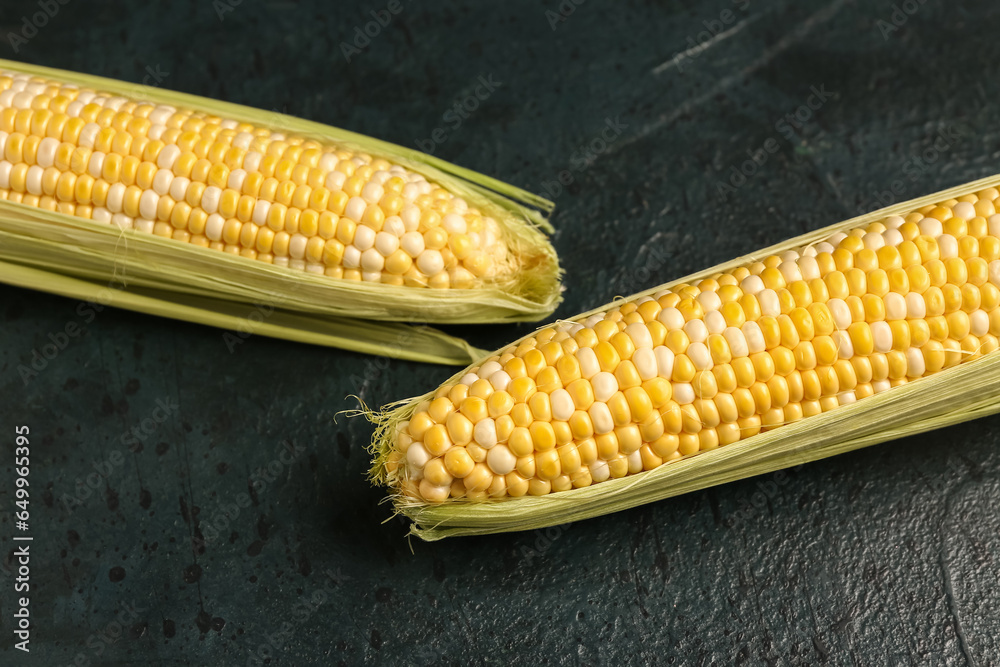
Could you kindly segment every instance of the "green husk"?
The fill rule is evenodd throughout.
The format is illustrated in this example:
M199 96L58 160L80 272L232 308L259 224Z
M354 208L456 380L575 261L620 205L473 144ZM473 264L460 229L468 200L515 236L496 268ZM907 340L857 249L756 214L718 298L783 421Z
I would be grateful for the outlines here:
M201 295L131 286L128 290L104 282L81 279L0 260L0 282L20 287L39 290L77 299L92 305L109 306L231 330L221 340L231 351L253 334L316 345L348 349L361 353L389 356L413 361L450 365L465 364L485 353L466 342L429 327L344 318L319 319L284 310L269 303L247 304Z
M842 407L760 434L718 449L694 455L645 472L545 496L475 502L452 500L436 505L424 504L393 491L391 497L396 511L413 521L410 533L428 541L457 536L530 530L608 514L680 494L765 473L1000 412L1000 351ZM693 283L708 276L752 262L759 258L821 241L834 233L869 224L895 214L904 214L926 205L1000 185L1000 176L994 176L873 212L806 234L626 298L628 302L682 283ZM384 466L398 422L409 417L418 403L434 395L430 394L386 406L381 413L368 415L378 425L370 450L373 456L372 481L391 485ZM573 318L577 320L622 304L618 301ZM466 368L445 383L457 382Z
M381 157L424 175L497 220L512 253L520 259L520 267L507 281L478 288L435 290L331 279L127 230L0 200L0 233L11 248L37 242L47 249L43 254L30 257L4 251L4 259L69 276L106 282L125 273L129 290L134 286L158 290L166 304L173 292L244 303L262 302L281 303L283 309L300 314L318 328L330 320L351 321L362 319L403 322L468 323L535 321L550 315L560 301L560 271L556 254L543 232L552 230L546 219L554 204L540 197L417 151L303 119L166 90L0 59L0 68L72 83L133 98L196 109ZM344 329L343 347L356 350L355 337ZM453 356L453 350L441 349L440 356ZM175 316L164 305L162 315ZM59 252L52 243L67 246Z

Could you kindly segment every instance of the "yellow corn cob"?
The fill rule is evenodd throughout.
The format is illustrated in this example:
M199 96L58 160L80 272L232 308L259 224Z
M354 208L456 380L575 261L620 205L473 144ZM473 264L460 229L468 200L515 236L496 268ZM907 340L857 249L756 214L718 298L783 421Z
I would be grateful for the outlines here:
M376 436L374 476L393 487L400 509L417 514L423 506L528 496L564 496L571 504L573 491L648 472L850 404L987 355L1000 347L1000 192L993 186L886 216L867 216L864 224L809 238L810 242L636 297L543 329L475 364L430 395L391 413ZM449 525L446 511L429 514L423 526Z
M137 299L114 299L126 307L214 324L213 303L267 304L279 307L282 324L260 329L275 335L422 360L468 363L469 345L430 329L393 336L392 329L359 325L358 318L396 322L474 323L537 320L552 312L561 298L556 254L544 234L551 202L419 152L316 123L183 94L0 60L0 259L3 281L26 285L40 270L53 278L37 287L84 298L113 282L144 293ZM332 335L315 336L334 320L341 324ZM425 342L413 355L414 339Z
M519 268L496 221L425 177L387 160L189 109L161 105L0 70L0 198L136 230L269 263L337 278L418 287L469 288L488 280L505 280Z

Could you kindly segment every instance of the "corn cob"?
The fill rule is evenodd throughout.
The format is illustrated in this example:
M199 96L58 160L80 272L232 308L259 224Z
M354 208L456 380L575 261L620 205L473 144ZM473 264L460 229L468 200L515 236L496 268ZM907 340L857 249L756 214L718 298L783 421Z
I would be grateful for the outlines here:
M114 249L124 231L138 252L153 252L164 268L155 271L139 266L133 276L147 287L162 288L160 281L184 283L175 271L199 270L199 277L231 279L217 289L232 299L249 301L259 291L280 292L289 308L317 313L391 320L455 322L537 319L552 311L558 301L558 268L553 250L536 227L547 227L542 217L517 201L550 209L548 202L415 152L316 124L183 95L134 87L111 81L0 61L0 200L36 210L31 220L19 219L0 201L1 231L50 240L71 228L83 248ZM92 278L100 271L84 262L85 267L59 266L55 270ZM205 252L216 258L220 270L212 273ZM115 263L105 260L105 275ZM168 240L166 247L149 239Z
M935 202L873 214L785 244L781 248L607 306L592 313L548 326L484 359L428 395L384 416L375 437L373 477L392 486L398 508L416 519L421 537L518 529L497 513L514 512L524 496L564 500L559 505L534 502L525 528L610 511L599 506L574 511L574 498L589 501L603 484L626 490L631 483L668 475L662 471L689 461L692 472L701 456L733 467L737 451L776 430L771 442L799 422L798 437L825 413L845 414L879 394L902 394L903 386L989 355L1000 346L1000 191L980 184L945 194ZM477 515L475 501L510 500L496 504ZM448 505L468 508L449 515ZM663 498L669 489L649 492Z

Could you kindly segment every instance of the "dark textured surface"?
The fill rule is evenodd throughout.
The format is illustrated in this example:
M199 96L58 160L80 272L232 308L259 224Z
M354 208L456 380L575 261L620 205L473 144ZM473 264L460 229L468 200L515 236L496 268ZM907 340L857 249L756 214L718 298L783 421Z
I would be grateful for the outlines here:
M253 337L230 353L217 330L108 309L90 319L73 300L0 287L0 498L0 651L2 664L356 664L997 665L1000 550L999 418L992 418L547 532L411 544L364 478L369 427L360 419L332 421L353 391L375 404L425 391L450 375L451 369L391 361ZM7 0L0 11L3 56L134 81L157 71L165 87L308 117L411 146L442 126L448 135L435 154L539 192L567 169L573 183L556 197L556 245L568 274L562 317L878 205L877 195L898 179L900 198L911 198L999 171L995 64L1000 58L1000 12L994 2L900 2L894 32L892 2L749 1L583 3L552 30L547 15L558 2L404 3L402 12L347 64L338 45L387 3L336 8L330 2L241 2L218 17L222 2L70 3L14 56L7 37L38 4ZM15 423L31 426L31 655L13 650L12 440ZM26 384L17 371L71 321L86 328ZM474 90L481 75L502 83L459 127L443 113ZM744 185L721 197L719 183L765 143L776 150ZM529 330L509 326L453 329L483 347L494 347ZM834 94L799 128L775 125L823 87ZM726 33L702 50L670 62L720 16ZM628 125L597 155L586 153L610 117ZM944 131L938 158L916 162Z

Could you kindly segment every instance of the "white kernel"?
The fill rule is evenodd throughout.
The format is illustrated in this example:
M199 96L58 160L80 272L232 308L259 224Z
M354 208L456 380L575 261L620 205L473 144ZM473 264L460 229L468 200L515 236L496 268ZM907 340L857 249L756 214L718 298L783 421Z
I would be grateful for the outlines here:
M886 379L880 380L875 380L871 383L875 393L881 393L891 388L891 384L890 380Z
M254 139L254 135L248 132L239 132L232 140L232 145L237 147L245 151L249 150L249 149L252 144Z
M571 396L567 390L561 388L552 392L550 396L551 407L553 418L559 421L568 421L575 410L575 407Z
M735 327L727 327L722 334L726 340L730 348L732 356L736 358L744 357L748 356L749 352L746 338L741 330Z
M227 187L241 193L247 173L244 169L235 169L231 171L227 180Z
M402 236L400 240L400 245L406 253L412 257L417 257L424 251L425 247L423 236L418 231L409 231Z
M496 475L505 475L513 471L516 465L517 459L511 451L504 444L491 449L487 455L487 465ZM477 423L477 430L479 426Z
M836 232L827 239L827 242L836 248L843 240L847 238L847 234L843 232Z
M595 353L592 348L586 347L581 347L575 353L581 369L581 376L585 379L590 379L600 372L600 365Z
M94 178L97 179L101 178L103 171L103 166L106 155L103 152L95 151L91 153L88 163L87 170L89 175Z
M629 336L636 348L652 348L653 345L652 338L647 327L644 323L640 323L636 322L628 325L624 328L624 333Z
M0 163L0 189L9 189L10 185L9 178L13 165L9 162L3 159Z
M964 202L959 202L952 207L953 213L955 217L965 220L969 220L977 216L974 206L969 202L962 201Z
M673 330L680 329L684 326L685 321L683 316L678 309L671 307L661 309L656 318L668 331Z
M472 372L467 373L461 378L460 383L464 385L471 386L476 380L480 379L476 372Z
M444 260L439 250L427 249L420 254L417 259L417 268L426 275L431 276L443 270L444 266Z
M587 411L590 417L594 427L594 432L599 435L611 432L614 428L614 422L611 412L606 403L600 402L594 402Z
M353 197L349 199L343 215L359 223L362 219L368 203L360 197Z
M95 207L92 213L91 219L98 222L105 223L112 223L113 215L109 210L104 207Z
M930 236L935 238L939 236L943 233L943 227L942 222L932 217L925 217L918 223L918 227L922 235Z
M157 157L157 167L171 170L180 154L180 148L177 146L172 144L163 147L160 151Z
M215 186L208 186L203 192L201 202L201 207L207 214L212 214L217 212L222 193L221 189Z
M36 163L43 168L47 168L53 166L56 152L59 145L59 141L52 137L45 137L39 144L36 154ZM2 139L0 142L0 155L2 155L4 147Z
M923 319L926 315L926 304L922 295L915 292L910 292L905 296L906 308L906 317L909 319ZM997 268L1000 269L1000 263L995 260L990 264L997 263ZM991 278L993 273L991 267Z
M689 383L673 383L672 388L673 400L679 405L685 405L693 403L695 399L695 394L692 385Z
M175 177L170 184L169 194L175 201L179 202L185 200L186 192L190 184L190 180L185 177Z
M506 391L511 381L509 374L505 371L501 370L494 373L488 378L495 391Z
M762 315L776 317L780 314L780 301L775 291L770 289L764 289L756 295L760 306Z
M995 214L990 216L988 220L988 231L989 235L996 237L1000 237L1000 214Z
M361 251L355 246L352 244L345 247L344 253L342 261L344 268L349 269L356 269L360 268L361 260Z
M397 250L400 244L399 238L395 235L389 232L381 231L376 234L374 246L375 250L385 257L387 257Z
M685 324L683 329L692 343L699 343L703 342L707 339L709 332L707 327L703 320L699 319L692 319Z
M662 345L654 348L657 364L657 373L659 377L670 379L672 375L674 363L674 353L667 347Z
M109 187L107 196L106 207L113 213L118 213L122 211L123 207L123 202L126 186L121 183L116 183Z
M854 356L853 344L849 335L846 331L834 331L831 335L831 337L838 349L838 358L848 360Z
M901 294L894 292L889 292L884 297L886 316L886 320L889 321L905 319L907 310L905 298Z
M862 238L865 248L876 251L885 246L885 241L881 233L877 232L867 232Z
M947 234L941 234L937 240L940 256L942 260L958 256L958 243L954 236Z
M412 232L418 230L421 213L420 208L413 204L407 204L400 210L400 217L407 232Z
M753 321L748 321L742 325L741 330L745 338L749 353L752 354L765 351L766 347L764 336L758 324Z
M818 263L814 257L804 256L798 260L797 264L800 273L801 279L807 281L819 278L821 273Z
M225 218L216 213L208 216L205 229L205 236L212 241L219 241L221 240L225 222Z
M784 261L777 267L783 277L786 283L802 280L802 275L797 261Z
M157 208L160 196L154 190L146 190L141 194L139 208L140 216L155 221Z
M924 376L926 369L923 354L919 348L911 347L906 350L907 370L907 377L912 378L918 378Z
M896 247L904 241L904 238L898 229L888 229L881 234L886 246L892 247Z
M641 347L636 350L632 357L632 361L640 377L643 381L651 379L657 376L657 359L652 347Z
M363 225L359 225L356 229L353 243L360 251L366 251L374 246L376 238L376 232L370 227Z
M26 188L28 193L37 196L42 195L43 191L42 186L42 179L44 171L41 167L36 164L28 168L26 179Z
M717 310L722 306L721 297L715 292L710 290L706 290L701 292L697 295L696 299L701 305L705 312Z
M497 444L498 438L496 430L495 421L491 418L486 417L475 424L473 436L476 443L483 447L488 449L493 447Z
M382 231L391 234L398 239L404 235L407 231L404 224L399 216L388 216L384 222Z
M838 403L842 406L851 404L855 403L857 399L855 391L850 390L848 391L840 392L837 396Z
M845 301L839 298L832 298L827 301L827 306L831 313L833 319L834 325L837 329L846 329L852 322L851 312Z
M465 234L467 231L467 224L465 219L463 216L452 213L444 216L441 223L443 228L450 234Z
M501 370L502 370L502 365L496 361L488 361L481 366L477 373L479 378L484 379L489 379L491 375Z
M243 169L250 173L255 172L258 170L260 163L264 157L262 153L255 151L250 151L244 156L243 165Z
M422 442L412 442L408 448L405 455L408 463L417 468L423 468L430 459L430 456Z
M161 196L167 195L170 191L174 176L172 171L164 169L158 169L153 179L152 186L154 192Z
M989 332L989 316L984 310L978 309L969 314L970 322L970 332L977 337L983 336Z
M885 353L892 349L893 338L891 329L888 323L884 321L876 321L869 324L871 330L874 342L874 351L877 353Z
M704 320L707 329L710 334L720 334L727 326L725 318L718 310L705 313Z
M602 482L608 480L610 477L610 469L609 465L606 461L599 459L590 464L588 467L592 478L594 482Z
M709 349L703 342L692 342L688 347L685 353L692 362L697 370L711 370L714 365Z
M361 259L361 266L364 271L377 272L381 272L384 267L385 258L378 250L373 247L363 251Z
M384 190L381 185L373 182L367 182L363 188L361 194L362 199L369 204L377 204L384 194Z
M262 226L266 224L269 211L272 203L263 199L258 199L255 203L252 215L252 222L258 226Z
M334 152L328 152L321 155L317 167L323 171L330 172L337 166L339 159Z
M881 222L883 223L887 229L896 229L901 226L905 223L905 219L896 215L892 215L894 216L889 216Z
M605 402L611 398L619 389L619 384L616 377L612 373L606 372L600 372L593 377L591 381L592 383L595 401Z

